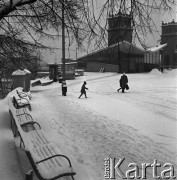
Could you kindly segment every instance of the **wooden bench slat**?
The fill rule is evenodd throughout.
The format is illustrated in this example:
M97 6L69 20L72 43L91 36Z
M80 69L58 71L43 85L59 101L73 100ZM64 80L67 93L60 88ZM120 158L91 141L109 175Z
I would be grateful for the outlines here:
M19 108L21 109L16 109L16 114L19 115L26 114L30 114L30 112L28 108Z
M43 171L43 177L47 179L48 178L52 178L56 176L59 176L59 174L67 174L74 175L75 173L71 167L69 167L69 162L67 165L66 163L68 162L63 163L65 161L62 161L60 160L64 158L62 157L55 157L43 162L36 164L36 168L37 167L39 171ZM55 144L51 143L49 144L44 145L46 146L41 146L40 148L36 148L29 150L29 151L36 163L41 160L48 157L54 156L58 152L55 152L53 147L56 146ZM57 162L62 162L62 163L62 164ZM52 161L52 159L54 160L56 161Z
M33 131L27 132L28 137L29 136L31 143L32 141L33 146L37 147L41 145L43 145L49 143L49 142L48 138L44 135L42 130L35 130Z
M50 146L46 146L46 148L44 150L48 156L48 157L53 156L58 153L54 152ZM61 163L58 163L59 158L52 158L51 160L53 166L54 164L55 169L57 167L62 167Z
M32 117L30 115L26 114L21 114L23 115L18 115L17 117L20 124L21 125L25 123L33 121Z
M22 109L24 110L18 110L14 107L12 102L10 103L9 104L9 111L14 122L18 130L21 139L24 145L25 150L30 161L37 176L42 180L52 180L57 179L64 176L71 176L73 180L74 178L72 177L76 174L73 169L70 162L69 158L61 154L56 144L50 142L43 131L40 129L36 130L34 126L34 130L29 131L25 131L24 128L28 127L28 125L34 125L36 122L32 119L31 115L27 114L25 108ZM37 123L39 127L41 126Z
M52 153L52 155L58 154L62 154L58 151L56 151L56 150L53 146L49 146L46 148L50 148ZM56 158L57 163L61 168L62 166L62 164L66 163L62 161L63 159Z

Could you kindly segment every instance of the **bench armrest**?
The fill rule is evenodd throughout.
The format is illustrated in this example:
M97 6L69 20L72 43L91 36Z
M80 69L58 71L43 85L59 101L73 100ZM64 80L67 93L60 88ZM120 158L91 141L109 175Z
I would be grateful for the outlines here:
M69 163L69 166L72 167L71 164L71 163L68 157L64 155L58 154L56 155L54 155L46 158L40 161L36 162L36 164L38 164L51 159L57 157L63 157L67 159Z
M21 127L25 127L29 125L32 125L37 124L39 126L40 130L41 128L40 124L34 121L30 121L30 122L25 123L21 125Z

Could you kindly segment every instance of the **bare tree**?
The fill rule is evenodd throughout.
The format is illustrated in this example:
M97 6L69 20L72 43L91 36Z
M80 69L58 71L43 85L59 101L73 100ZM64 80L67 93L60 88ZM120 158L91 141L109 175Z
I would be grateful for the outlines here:
M54 39L61 36L61 23L62 25L61 16L62 5L64 2L65 14L65 23L67 34L69 40L69 44L76 41L79 46L81 46L83 41L85 41L91 46L93 45L92 40L94 44L93 48L99 48L107 44L107 35L106 31L107 27L106 18L110 15L111 9L118 12L120 11L124 13L132 13L132 24L134 31L134 36L139 39L140 43L143 44L143 38L148 32L152 33L152 30L156 30L151 14L158 11L171 11L176 2L175 0L105 0L0 0L0 32L16 38L25 39L29 38L33 39L35 44L39 44L41 38L46 37Z
M35 49L38 48L30 43L26 42L25 42L21 40L13 38L9 36L0 35L0 71L4 73L9 72L7 73L11 73L15 70L24 67L22 68L27 68L31 71L34 72L38 70L39 66L39 62L41 59L39 52Z
M65 12L65 22L66 30L71 44L75 39L80 46L83 40L91 34L93 34L93 31L89 32L92 27L91 22L89 18L89 13L85 6L86 1L82 0L71 0L69 1L57 0L7 0L9 1L2 0L0 3L0 27L1 33L3 33L13 37L23 38L27 37L33 39L35 44L39 44L40 39L43 37L47 37L55 39L56 37L60 37L61 26L62 22L61 17L62 17L61 13L62 5L64 2Z
M120 12L124 14L130 14L132 17L132 26L131 24L133 31L133 39L138 39L138 40L142 46L146 49L147 46L146 37L149 34L153 35L153 33L158 32L160 36L160 33L153 19L153 15L168 14L172 13L175 10L174 7L177 6L177 1L173 0L106 0L102 2L102 5L99 12L99 16L97 16L97 20L95 17L93 23L97 30L95 30L96 34L97 34L101 35L94 38L96 43L94 47L94 48L104 46L108 43L102 39L107 40L107 35L106 31L108 27L107 23L103 26L101 27L100 25L103 20L101 19L107 19L108 17ZM94 11L94 0L90 0L92 1L92 11ZM93 18L95 15L94 13Z

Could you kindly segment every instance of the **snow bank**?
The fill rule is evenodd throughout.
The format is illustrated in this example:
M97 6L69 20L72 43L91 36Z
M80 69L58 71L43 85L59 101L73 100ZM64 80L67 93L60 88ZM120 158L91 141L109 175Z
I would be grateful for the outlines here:
M19 166L17 154L16 149L14 142L14 138L12 132L10 124L10 116L8 110L8 102L9 98L13 95L14 91L12 92L10 92L6 97L6 98L0 101L0 179L5 180L23 180L24 178L22 175L20 166Z
M162 73L157 69L152 69L150 73L150 74L155 75L161 75Z
M177 69L173 69L169 70L168 69L164 69L163 72L164 74L173 75L171 76L177 75Z
M75 179L80 180L90 180L92 179L103 180L104 174L104 158L109 157L121 158L126 157L126 163L132 162L141 163L151 163L156 158L161 164L165 162L171 162L176 167L176 131L176 80L175 76L169 76L168 74L177 74L177 70L169 70L167 74L163 74L154 68L150 73L132 74L128 74L129 80L130 90L125 93L118 93L117 88L119 85L120 74L114 73L85 73L87 76L75 78L75 80L67 81L68 90L66 98L61 95L61 85L57 82L47 86L36 86L31 88L33 99L31 100L33 109L31 112L34 119L39 123L50 139L57 144L63 154L68 155L77 174ZM5 142L0 147L0 169L1 179L8 180L22 180L19 178L15 177L12 171L12 165L19 161L11 158L12 152L8 152L7 139L10 135L5 133L8 130L13 138L10 126L4 128L3 124L11 121L4 116L5 121L0 126L2 129L0 132L1 142ZM80 93L80 88L84 80L88 82L87 86L89 89L87 92L88 98L77 99ZM21 167L26 167L27 161L23 155L18 157L22 159ZM2 101L6 103L8 97L13 95L13 91ZM6 105L5 111L8 115L8 109ZM13 154L16 148L14 146ZM0 112L3 110L0 107Z
M54 80L52 80L47 76L43 78L38 78L34 80L31 81L32 83L38 81L40 81L42 85L44 83L52 82Z

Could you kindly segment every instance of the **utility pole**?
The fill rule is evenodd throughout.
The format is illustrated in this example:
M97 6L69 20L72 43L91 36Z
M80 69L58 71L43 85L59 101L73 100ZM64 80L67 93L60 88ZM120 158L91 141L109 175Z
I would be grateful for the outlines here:
M63 77L62 84L62 95L65 96L66 96L67 88L66 83L65 64L65 21L64 17L65 13L65 0L63 0L62 3L62 69L63 75L62 79Z
M63 0L62 5L62 65L63 79L65 82L65 21L64 17L65 9L65 0Z

